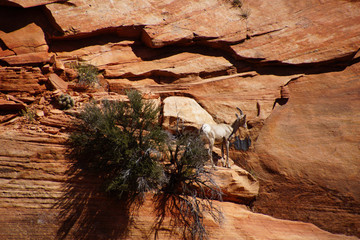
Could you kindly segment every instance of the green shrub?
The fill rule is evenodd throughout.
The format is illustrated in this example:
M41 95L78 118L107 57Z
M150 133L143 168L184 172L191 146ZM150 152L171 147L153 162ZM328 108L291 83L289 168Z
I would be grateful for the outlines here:
M78 73L78 84L85 87L91 87L98 83L98 77L99 72L97 67L93 65L84 63L80 63L74 66L74 67Z
M60 94L62 95L58 98L58 102L61 109L69 109L73 107L74 105L74 101L72 97L70 95L66 94Z
M30 108L26 107L25 110L23 108L20 112L21 115L25 117L25 119L29 122L33 122L35 119L35 115L36 117L35 111Z
M165 181L163 170L156 155L152 154L153 152L160 151L165 141L165 134L157 124L157 119L159 110L154 108L153 104L143 101L140 93L133 91L128 93L129 102L117 102L103 101L100 107L94 103L87 106L80 116L81 122L79 126L79 130L71 135L70 140L72 147L72 154L80 162L83 169L99 172L103 177L105 190L120 197L124 195L129 196L133 200L140 200L144 193L157 188Z
M218 222L222 213L212 203L212 199L221 200L221 193L218 187L211 179L211 174L204 166L209 157L206 150L198 135L179 133L177 137L171 138L160 128L158 120L159 109L149 102L142 99L140 93L136 91L131 91L127 93L130 102L117 102L103 101L99 106L94 103L88 104L79 117L80 121L77 125L78 130L72 133L69 139L71 150L71 155L76 161L78 167L83 171L91 171L101 178L105 191L117 196L126 205L141 204L145 193L150 191L154 193L154 201L157 217L154 230L156 235L162 228L164 218L169 213L174 226L183 228L183 238L202 239L207 235L203 223L204 213L208 211Z

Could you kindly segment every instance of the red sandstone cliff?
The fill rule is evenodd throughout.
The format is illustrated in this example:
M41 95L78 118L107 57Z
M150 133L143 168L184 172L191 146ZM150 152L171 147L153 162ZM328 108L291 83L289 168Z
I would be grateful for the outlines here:
M230 197L220 204L224 211L225 221L221 227L206 219L211 239L355 239L360 236L360 156L360 53L360 2L327 0L285 1L244 0L242 7L232 6L230 0L178 1L113 1L109 0L31 1L0 1L0 214L0 239L50 239L67 235L68 239L78 238L103 239L123 238L128 219L122 209L113 209L114 203L110 200L95 194L94 183L88 178L80 184L72 184L66 171L70 166L64 155L64 143L71 128L72 110L65 113L53 106L54 90L59 89L70 94L75 100L77 110L90 99L98 100L104 98L123 99L124 90L131 88L139 89L149 98L157 99L163 105L164 127L179 115L190 125L199 124L209 118L205 110L218 122L233 122L235 108L239 107L247 114L253 146L246 152L232 150L231 155L234 163L255 175L257 180L252 181L249 173L243 170L225 173L223 189L227 189ZM100 85L85 92L78 92L74 83L77 76L69 64L75 61L85 61L101 69ZM147 201L127 235L128 239L146 239L152 225L151 201ZM27 106L34 109L36 121L27 124L17 112ZM244 207L245 199L254 197L259 189L258 195L251 211ZM194 106L190 99L195 100L199 105ZM175 100L167 97L180 96ZM164 234L162 238L172 239Z

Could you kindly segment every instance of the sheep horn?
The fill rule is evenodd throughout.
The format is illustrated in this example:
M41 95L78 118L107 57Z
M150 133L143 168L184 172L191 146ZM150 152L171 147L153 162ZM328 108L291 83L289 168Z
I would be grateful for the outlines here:
M237 108L237 111L238 109L242 117L244 115L242 111L239 107L235 107Z

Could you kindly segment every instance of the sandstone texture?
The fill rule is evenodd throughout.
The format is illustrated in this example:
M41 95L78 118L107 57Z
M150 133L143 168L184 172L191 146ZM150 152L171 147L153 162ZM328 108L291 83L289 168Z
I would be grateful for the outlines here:
M280 0L272 2L254 1L249 1L249 7L252 11L248 19L248 34L251 40L231 47L238 57L243 58L258 59L264 62L269 62L273 61L288 64L300 64L325 62L345 58L351 59L358 51L358 45L355 43L359 41L359 25L351 23L359 20L359 3L350 1L305 1L300 5L295 1L289 1L285 2ZM261 5L261 7L252 7Z
M163 127L170 129L177 129L177 128L192 124L195 128L199 129L200 126L205 123L214 124L215 122L209 113L202 108L194 99L185 97L175 96L164 98L163 102L164 106L163 107Z
M268 170L262 178L266 181L272 180L275 188L284 188L280 185L299 183L302 190L290 187L290 191L286 195L292 195L291 202L291 208L299 209L306 208L310 212L317 212L317 217L325 222L330 220L334 225L334 229L339 230L339 224L344 224L349 229L355 226L359 229L359 223L356 216L348 215L340 219L334 218L326 212L320 209L330 208L337 212L346 212L350 209L354 212L359 212L360 206L357 200L360 194L357 176L360 170L359 161L360 123L359 104L360 81L358 79L360 67L358 63L336 73L325 73L314 76L308 76L301 78L296 81L289 83L290 98L287 104L276 108L269 118L265 122L255 146L258 154L258 159L254 161L258 168L264 168ZM263 200L265 206L258 206L262 208L269 208L267 198L277 197L277 204L281 204L285 213L290 206L288 201L283 202L284 197L271 195L278 190L272 189ZM311 218L311 214L299 212L302 219ZM316 198L312 198L314 191L318 193ZM343 222L344 218L348 219L347 224ZM336 201L327 201L331 198ZM331 197L327 194L331 192ZM341 83L337 82L341 79Z
M42 71L38 68L32 68L10 67L0 68L0 91L5 93L24 92L31 94L38 94L45 89L43 85L47 78L40 72Z
M195 132L202 123L233 123L237 106L246 114L251 145L247 152L231 147L232 170L218 167L215 176L225 195L224 202L218 202L224 211L225 219L221 227L209 218L205 220L211 239L358 239L360 235L360 91L360 2L348 0L305 0L300 2L293 0L210 0L124 1L102 0L38 1L0 0L0 215L0 239L147 239L152 236L151 229L153 217L151 195L137 215L131 216L123 208L113 209L116 202L98 193L95 178L87 176L77 179L70 175L71 163L66 157L66 138L73 128L74 119L88 101L126 101L125 91L135 88L161 108L160 120L164 128L175 133L178 123ZM97 66L96 83L88 87L78 84L79 74L75 68L79 63ZM56 98L65 92L76 101L73 109L61 111ZM160 239L173 239L165 233L172 227L167 225L160 234ZM244 134L237 132L235 137L244 141ZM220 149L216 147L213 155L220 155ZM130 224L133 217L135 225Z
M151 196L146 201L144 205L137 211L128 216L136 220L131 224L120 206L115 201L100 194L95 194L99 187L96 183L94 176L84 176L80 183L71 177L69 171L71 164L64 156L66 151L65 144L67 138L65 129L55 133L46 132L50 126L20 123L20 118L17 123L5 127L6 132L2 131L0 143L4 147L0 149L1 185L0 211L2 215L0 227L0 239L44 239L55 238L76 239L84 237L91 239L96 239L104 237L134 239L145 239L152 236L152 226L154 219ZM221 207L224 215L223 223L219 227L208 215L205 220L211 239L273 239L358 239L355 237L332 234L320 229L312 224L278 219L252 212L244 206L238 204L226 202L214 202ZM234 173L239 172L239 176L224 178L227 169L218 168L218 177L222 179L221 185L233 188L234 193L245 192L241 190L242 184L238 184L235 188L237 179L248 175L246 171L235 168ZM173 239L175 235L168 236L167 232L174 227L165 222L160 235L162 239ZM68 125L67 117L62 113L57 118L64 128ZM3 125L0 130L5 130Z

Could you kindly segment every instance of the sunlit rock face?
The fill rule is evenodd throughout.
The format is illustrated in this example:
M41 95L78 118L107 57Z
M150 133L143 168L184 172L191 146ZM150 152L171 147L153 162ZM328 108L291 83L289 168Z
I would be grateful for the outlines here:
M263 201L259 201L259 208L263 211L274 211L279 218L285 216L286 212L298 209L297 217L302 219L315 218L312 213L317 212L316 221L325 228L326 222L330 222L334 230L339 231L342 225L346 225L349 232L351 227L359 224L357 217L347 213L348 209L358 210L360 206L358 200L360 195L356 173L360 171L358 162L360 133L358 126L360 122L358 111L360 83L358 76L360 72L360 66L358 63L347 67L344 71L305 76L289 84L290 99L286 105L277 107L265 122L255 146L259 158L253 162L258 168L267 169L264 178L269 188L282 189L269 191ZM324 208L330 209L344 216L340 219L333 218ZM274 204L272 197L277 199L277 204L283 205L283 211L268 206ZM292 196L291 201L286 201L283 194ZM299 210L304 208L309 210L304 212ZM285 193L285 189L289 189L290 193Z
M75 179L69 172L71 164L64 156L66 150L65 146L67 137L64 129L70 123L63 114L53 111L52 117L44 117L39 125L17 124L1 128L2 132L0 142L3 147L0 151L2 157L0 162L2 190L0 201L1 222L0 235L2 239L27 239L31 238L40 239L58 238L73 239L85 236L89 238L99 238L105 236L117 239L141 239L154 235L152 227L156 216L153 210L153 202L150 194L146 199L145 203L139 210L128 215L117 201L99 193L100 186L96 181L96 176L84 176ZM205 215L204 223L212 239L245 239L251 238L284 239L345 239L354 240L358 238L342 235L337 235L324 231L312 224L278 219L250 211L246 206L230 202L216 202L212 203L221 208L224 217L221 226L217 225L209 215ZM231 170L218 167L215 179L228 197L232 197L232 201L257 195L258 184L247 172L236 167ZM163 239L172 239L176 236L181 237L181 229L171 235L167 233L174 228L165 220L159 235ZM59 128L58 132L50 131ZM135 221L130 222L130 218Z
M126 218L117 216L124 212L107 208L114 203L105 197L93 195L92 179L88 179L81 186L72 186L83 194L72 196L67 195L70 179L66 170L71 166L65 155L65 142L72 129L74 116L90 101L100 102L105 99L127 101L125 94L128 89L139 89L145 98L154 100L161 109L159 118L164 129L174 130L178 118L194 132L204 122L231 124L236 118L237 106L246 114L251 143L248 152L231 148L230 155L234 168L230 170L218 167L217 178L227 196L221 204L226 218L222 228L207 218L211 239L231 238L238 239L357 239L336 234L360 236L360 196L359 187L360 97L360 52L360 1L323 1L265 0L243 1L220 0L116 1L109 0L35 1L0 1L0 167L0 184L1 239L51 239L55 237L72 239L81 236L92 238L121 238L126 229L115 228L121 222L127 222ZM77 82L79 75L74 67L78 63L94 64L99 70L96 83L91 87L80 86ZM148 199L138 219L139 226L130 228L129 239L139 239L151 226L151 200ZM65 92L75 100L74 108L64 112L57 106L57 97ZM89 202L70 220L66 216L81 205L83 199ZM221 155L218 145L214 150L214 155ZM60 209L67 209L64 217L59 215ZM69 196L70 202L64 200L63 196ZM251 208L252 212L244 208L244 204ZM64 225L64 218L72 223ZM244 137L238 131L236 137ZM164 239L171 238L163 234Z

